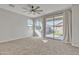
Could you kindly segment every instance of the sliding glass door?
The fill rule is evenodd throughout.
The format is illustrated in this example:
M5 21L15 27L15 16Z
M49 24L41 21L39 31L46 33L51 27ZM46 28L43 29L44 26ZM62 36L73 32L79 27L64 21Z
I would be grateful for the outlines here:
M46 27L45 36L46 38L50 38L59 40L63 40L64 39L63 34L63 15L55 15L57 16L53 16L50 18L46 18Z
M59 16L55 16L54 19L54 27L53 25L54 30L53 35L54 35L54 39L63 40L64 39L63 34L63 16L61 15Z

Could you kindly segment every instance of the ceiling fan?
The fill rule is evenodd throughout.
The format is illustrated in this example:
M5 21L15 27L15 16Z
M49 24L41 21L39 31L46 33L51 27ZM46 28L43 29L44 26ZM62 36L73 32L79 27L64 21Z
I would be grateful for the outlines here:
M24 12L29 12L29 14L34 14L32 15L38 14L42 14L40 13L44 11L42 10L40 10L40 6L36 6L29 4L28 3L27 8L25 7L21 8L24 9Z

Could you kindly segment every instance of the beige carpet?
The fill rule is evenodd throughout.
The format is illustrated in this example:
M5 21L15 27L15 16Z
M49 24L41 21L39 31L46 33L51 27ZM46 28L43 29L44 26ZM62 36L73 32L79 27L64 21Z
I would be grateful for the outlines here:
M12 41L11 41L4 43L0 43L0 55L70 55L73 54L73 55L77 54L75 55L79 54L79 48L73 47L69 44L64 44L63 42L55 40L49 40L46 42L45 40L45 43L41 40L38 38L23 38L25 39L20 39Z

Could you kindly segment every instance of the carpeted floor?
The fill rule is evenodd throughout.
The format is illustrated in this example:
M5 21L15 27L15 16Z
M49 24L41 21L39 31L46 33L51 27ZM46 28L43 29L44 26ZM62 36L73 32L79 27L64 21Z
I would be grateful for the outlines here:
M20 39L16 40L3 43L0 43L0 55L78 55L79 53L79 48L75 47L73 47L69 44L66 44L60 41L55 40L51 40L45 41L41 39L41 40L38 38L23 38L25 39Z

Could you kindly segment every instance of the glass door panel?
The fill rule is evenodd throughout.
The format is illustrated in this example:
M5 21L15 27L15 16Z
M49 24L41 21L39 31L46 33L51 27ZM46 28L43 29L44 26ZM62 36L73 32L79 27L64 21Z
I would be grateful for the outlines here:
M51 18L47 18L46 21L46 30L45 37L49 38L53 38L53 17Z
M57 16L55 17L54 18L54 27L53 25L54 29L54 34L53 32L54 36L54 39L63 40L64 39L63 34L63 16Z

